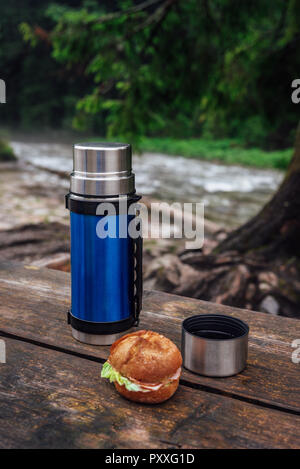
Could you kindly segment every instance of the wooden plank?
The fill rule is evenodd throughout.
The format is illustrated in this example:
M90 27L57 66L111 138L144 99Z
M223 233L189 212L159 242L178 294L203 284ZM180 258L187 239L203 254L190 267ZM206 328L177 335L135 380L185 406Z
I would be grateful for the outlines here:
M181 386L173 398L163 404L154 406L131 403L123 398L115 391L114 386L100 379L100 365L92 361L20 341L6 338L7 364L0 364L0 448L221 448L297 448L300 443L300 417L295 416L228 398Z
M215 379L198 376L185 370L182 377L185 382L195 386L203 387L243 399L296 412L300 412L300 389L299 376L300 364L292 363L291 355L294 350L291 346L293 340L300 337L300 321L237 309L197 300L156 292L146 292L140 327L155 330L166 335L180 345L181 322L186 316L211 312L233 315L246 321L250 324L249 357L247 369L238 376L221 379ZM109 353L109 347L95 347L79 343L72 339L69 328L66 323L66 311L69 306L70 278L66 273L11 264L3 264L0 268L0 330L12 334L99 359L106 359Z

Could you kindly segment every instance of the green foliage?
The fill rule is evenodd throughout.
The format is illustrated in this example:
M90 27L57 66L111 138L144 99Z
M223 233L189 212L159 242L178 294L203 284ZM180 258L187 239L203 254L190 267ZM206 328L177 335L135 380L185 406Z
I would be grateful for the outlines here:
M16 161L17 158L16 157L12 149L7 143L2 140L0 140L0 162L7 162Z
M292 149L272 151L265 151L259 148L245 148L242 141L230 139L223 139L215 140L202 138L200 139L184 139L184 140L168 138L149 138L143 137L140 141L140 145L143 151L162 153L202 159L210 161L218 161L230 164L236 164L266 168L282 169L283 170L287 168L292 156Z
M39 125L54 127L74 125L77 129L89 130L113 138L117 135L137 143L145 134L149 137L174 137L188 140L194 137L239 139L249 146L261 146L267 149L290 147L299 115L299 107L291 102L291 82L299 77L300 63L299 47L300 21L300 0L253 0L246 2L235 0L190 0L186 2L177 0L72 0L49 4L48 0L12 0L0 4L0 38L2 45L0 50L1 76L7 83L7 104L1 107L0 121L28 126Z
M79 77L74 78L74 74L70 74L51 57L51 46L36 34L36 26L47 33L53 26L53 22L45 15L48 7L48 0L11 0L7 2L0 2L0 77L6 81L7 100L6 104L0 106L0 124L13 127L20 126L27 128L71 126L71 122L76 104L81 95L83 87L83 80ZM72 0L67 2L69 7L78 5L81 0ZM84 79L85 91L90 82Z
M299 9L297 0L273 0L254 0L250 2L240 2L236 0L220 0L179 2L160 0L151 2L114 2L115 9L111 11L106 3L100 8L96 2L82 2L81 8L69 8L56 5L49 8L47 13L56 24L52 32L53 58L71 69L81 63L84 75L93 77L94 89L79 101L74 122L77 127L83 127L90 123L88 116L102 116L108 136L123 135L129 137L148 135L191 137L197 135L217 137L239 137L251 145L280 146L289 144L291 140L290 130L297 122L296 107L291 103L289 88L299 69L300 59L295 46L299 29ZM287 69L282 66L282 60L288 65Z
M38 43L38 39L34 32L33 28L27 23L26 22L22 22L19 26L19 30L23 37L25 42L27 42L33 47L35 47Z

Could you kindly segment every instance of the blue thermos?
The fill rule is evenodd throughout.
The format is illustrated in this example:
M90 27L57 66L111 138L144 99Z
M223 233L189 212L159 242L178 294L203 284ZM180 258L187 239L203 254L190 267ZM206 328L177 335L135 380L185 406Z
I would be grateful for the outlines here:
M66 196L66 206L70 212L71 264L71 308L68 314L68 321L71 326L73 337L81 342L98 345L110 345L133 326L137 326L142 304L142 246L141 223L138 217L138 202L140 198L135 191L135 179L131 166L132 158L130 145L118 143L85 143L74 145L73 166L70 181L70 191ZM135 234L131 236L130 225Z

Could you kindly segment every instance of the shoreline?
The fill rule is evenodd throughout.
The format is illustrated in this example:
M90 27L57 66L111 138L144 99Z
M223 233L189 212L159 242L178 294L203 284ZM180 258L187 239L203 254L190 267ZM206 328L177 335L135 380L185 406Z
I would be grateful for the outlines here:
M232 139L221 139L217 140L201 138L189 139L157 138L142 137L140 147L142 153L146 152L161 153L177 157L177 156L205 161L215 163L260 169L270 169L282 171L286 170L292 157L293 148L278 150L268 151L258 148L246 148L242 143Z
M153 153L164 154L175 157L180 157L192 159L231 166L236 166L259 169L271 169L281 171L285 171L292 157L293 148L277 150L267 151L257 147L246 147L243 142L236 139L229 139L195 138L179 139L171 137L142 137L135 143L133 140L133 153ZM55 129L43 130L37 135L36 130L31 132L26 132L21 130L13 131L15 130L0 127L0 135L8 142L12 140L21 141L49 142L49 139L57 143L69 143L71 146L74 142L83 141L109 141L107 138L87 133L83 133L70 130ZM117 136L110 140L125 140Z

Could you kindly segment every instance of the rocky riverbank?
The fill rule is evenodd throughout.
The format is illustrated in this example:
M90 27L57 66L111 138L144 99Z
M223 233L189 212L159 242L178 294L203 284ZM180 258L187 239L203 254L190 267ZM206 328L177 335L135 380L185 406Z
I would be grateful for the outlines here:
M43 168L34 167L30 163L20 161L13 164L1 164L0 187L0 255L3 260L14 260L68 271L70 267L69 244L69 214L65 207L64 197L67 190L67 176L63 173L57 172ZM167 239L144 239L144 260L145 278L152 276L146 272L149 264L155 259L167 254L175 254L183 249L184 244L183 240ZM218 238L224 234L224 230L212 222L208 222L206 228L206 241L205 250L211 249L216 243ZM146 197L142 200L149 207L153 199ZM153 283L149 279L149 286ZM63 179L66 184L61 184Z
M144 239L144 288L149 289L156 289L209 300L278 314L280 307L277 299L281 293L278 285L280 276L280 270L278 265L278 274L273 274L270 266L262 266L260 274L254 278L251 265L244 265L243 259L225 257L217 260L211 254L214 247L225 238L240 213L249 214L256 208L262 206L270 195L273 173L255 173L256 183L260 189L251 193L252 181L247 182L246 174L241 174L241 190L236 198L232 198L235 192L229 192L229 183L234 188L238 181L238 168L230 170L232 181L224 176L222 167L210 169L212 177L196 180L197 167L179 169L184 172L184 182L180 185L179 175L172 167L176 158L166 160L165 167L156 167L147 155L137 162L140 177L148 173L147 180L139 179L144 193L143 202L149 207L153 201L159 201L158 194L165 200L196 201L197 182L200 199L209 204L205 219L205 243L201 251L187 253L184 248L185 241L176 239ZM69 214L65 207L64 197L68 189L68 174L61 151L61 145L54 149L53 161L47 157L49 145L34 147L31 154L29 146L25 148L25 153L19 153L24 147L13 146L22 157L15 163L0 163L0 255L2 260L20 261L28 264L69 271L70 267L69 238ZM292 293L288 291L289 278L291 271L280 280L285 282L285 315L294 316ZM225 276L227 281L226 296L220 294L218 286L223 285ZM227 275L228 266L235 264L236 268ZM225 223L224 219L232 213L231 222ZM157 188L150 187L147 195L147 181ZM218 213L222 213L219 224L214 221L218 218ZM205 292L209 283L209 297ZM160 155L155 163L163 161ZM66 156L66 164L71 163ZM190 173L195 172L194 180ZM40 153L47 156L39 158ZM278 182L275 173L274 182Z

